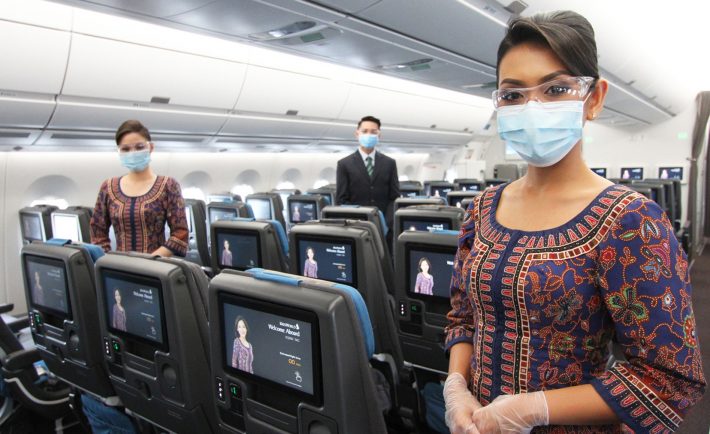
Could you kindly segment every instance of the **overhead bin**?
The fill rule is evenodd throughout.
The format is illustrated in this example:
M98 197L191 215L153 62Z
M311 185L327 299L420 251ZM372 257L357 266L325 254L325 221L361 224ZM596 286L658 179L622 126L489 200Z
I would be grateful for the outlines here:
M269 140L274 137L289 138L305 138L309 140L320 138L330 125L327 121L318 121L306 120L288 116L274 117L251 114L233 114L228 117L226 122L220 133L221 136L264 136Z
M42 128L47 124L55 106L54 96L50 95L0 90L0 127L29 128Z
M114 131L124 121L128 119L139 119L154 133L180 133L213 135L217 133L227 119L227 111L210 109L175 106L171 104L141 104L124 101L100 100L101 99L60 96L57 100L57 108L49 126L54 129L65 129Z
M146 103L157 97L178 105L230 109L234 106L244 79L246 66L240 63L189 54L77 34L74 34L70 59L63 91L63 95L113 99ZM110 62L96 62L97 58L114 60Z
M0 128L0 142L2 151L7 151L16 146L28 146L32 144L41 133L41 130L37 129L7 128Z
M93 4L105 6L111 9L124 11L154 17L168 17L205 6L206 5L215 1L213 0L182 0L178 1L172 0L154 0L148 1L130 2L131 8L126 8L126 0L92 0Z
M1 0L0 5L0 18L9 22L20 23L38 26L43 28L70 31L72 23L72 9L60 4L53 2L33 0Z
M16 91L55 94L60 92L64 75L71 38L69 32L10 22L0 20L0 59L3 59L0 71L0 89L4 89Z
M482 129L490 117L494 107L489 108L450 102L438 99L358 85L353 85L349 98L340 116L340 120L358 120L363 116L371 114L381 119L385 125L402 125L438 129L460 131L474 131Z
M495 2L485 2L485 15L476 11L483 9L480 1L468 0L468 7L465 2L453 1L436 2L435 8L428 5L425 18L419 13L402 13L412 8L412 0L383 0L354 15L357 17L411 37L437 47L444 47L449 51L494 67L496 63L497 49L497 42L503 39L507 22L511 15ZM343 0L326 0L324 3L342 7Z
M345 82L324 78L250 65L247 70L244 86L236 105L235 109L241 111L247 111L285 115L289 112L294 112L299 116L333 119L337 117L344 105L347 98L350 85ZM317 93L318 97L314 98Z

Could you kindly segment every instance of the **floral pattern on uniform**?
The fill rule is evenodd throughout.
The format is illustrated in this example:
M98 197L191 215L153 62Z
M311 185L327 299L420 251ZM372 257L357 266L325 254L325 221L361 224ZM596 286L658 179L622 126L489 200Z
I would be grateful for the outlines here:
M459 236L459 245L452 279L447 348L460 342L473 343L470 388L484 406L501 394L515 394L591 383L623 423L618 425L537 427L533 432L673 432L688 409L701 398L705 387L695 328L686 258L663 211L653 202L622 186L609 186L573 220L555 229L532 232L511 230L497 223L495 213L504 185L487 189L469 208ZM628 361L618 361L607 369L612 339Z
M132 251L146 253L151 253L163 245L178 256L185 256L188 249L188 231L184 201L179 183L171 177L158 176L151 189L145 195L133 197L123 194L120 187L120 177L111 178L103 182L100 188L90 225L92 243L101 246L106 253L110 250L109 227L113 226L116 239L116 251ZM170 237L165 240L165 228L166 222L170 229Z

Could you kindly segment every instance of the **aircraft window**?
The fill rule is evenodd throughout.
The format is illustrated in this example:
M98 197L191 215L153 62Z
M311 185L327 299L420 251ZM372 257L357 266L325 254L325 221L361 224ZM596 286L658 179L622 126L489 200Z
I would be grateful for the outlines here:
M320 179L316 181L313 186L314 189L320 188L328 185L330 183L326 180L324 179Z
M68 207L68 203L65 199L50 197L47 197L35 200L30 203L30 207L38 205L42 205L42 204L55 206L60 209L65 209Z
M410 179L408 175L400 175L398 180L401 182L404 181L409 181Z
M198 187L187 187L182 190L183 195L184 199L194 199L199 200L206 201L206 196L203 190Z
M240 184L235 186L229 191L233 194L236 194L243 198L245 198L249 195L254 193L254 189L251 185L245 184Z

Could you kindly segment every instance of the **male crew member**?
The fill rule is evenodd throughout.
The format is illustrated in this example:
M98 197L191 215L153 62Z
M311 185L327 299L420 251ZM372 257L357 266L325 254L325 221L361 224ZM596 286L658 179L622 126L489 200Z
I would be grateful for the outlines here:
M379 142L381 121L373 116L365 116L359 122L355 134L359 143L359 150L337 162L337 179L336 204L355 204L363 206L375 206L384 213L388 226L392 228L393 216L393 201L400 196L397 168L395 160L374 149Z

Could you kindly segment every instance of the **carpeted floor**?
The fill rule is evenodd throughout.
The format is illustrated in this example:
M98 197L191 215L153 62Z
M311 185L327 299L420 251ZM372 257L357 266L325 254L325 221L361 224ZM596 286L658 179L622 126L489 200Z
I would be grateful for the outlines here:
M691 270L691 281L693 292L693 305L697 326L697 331L703 358L703 365L707 382L710 383L710 246L706 246L703 255L697 258ZM706 390L704 397L689 413L677 433L688 434L706 434L710 432L710 390Z

